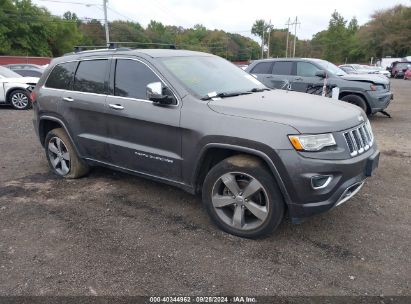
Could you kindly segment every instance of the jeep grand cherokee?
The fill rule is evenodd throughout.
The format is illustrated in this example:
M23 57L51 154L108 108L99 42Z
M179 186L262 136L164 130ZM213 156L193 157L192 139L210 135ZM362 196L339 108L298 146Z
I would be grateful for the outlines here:
M41 78L33 93L34 107L34 125L51 169L58 175L67 178L77 178L86 174L91 166L103 166L153 179L179 187L193 194L201 194L206 210L217 225L225 231L239 236L253 238L272 232L281 222L286 211L295 222L310 216L336 207L357 193L378 164L379 155L369 121L361 109L352 105L308 94L269 89L250 75L220 57L204 53L178 50L107 50L79 52L53 60Z

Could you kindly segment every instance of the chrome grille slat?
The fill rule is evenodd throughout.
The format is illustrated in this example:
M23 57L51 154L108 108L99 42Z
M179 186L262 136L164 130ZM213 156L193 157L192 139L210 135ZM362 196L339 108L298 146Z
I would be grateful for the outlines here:
M363 123L363 124L346 132L343 133L344 138L350 151L350 155L353 157L357 155L361 154L370 149L373 144L374 139L371 128L368 125L368 123Z

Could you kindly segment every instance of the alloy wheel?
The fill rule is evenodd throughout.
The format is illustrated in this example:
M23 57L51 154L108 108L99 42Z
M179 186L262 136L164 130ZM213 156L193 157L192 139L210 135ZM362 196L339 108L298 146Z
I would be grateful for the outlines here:
M251 230L262 226L268 217L269 209L269 201L266 189L256 178L248 174L237 172L230 172L221 176L214 184L212 192L212 203L215 211L219 218L226 224L236 229L243 230Z
M56 172L63 176L68 174L70 171L70 155L66 146L62 140L58 137L52 137L49 142L48 147L48 153L51 165L52 165Z
M11 101L14 107L18 109L22 109L26 108L29 102L29 100L26 94L19 92L17 92L12 95Z

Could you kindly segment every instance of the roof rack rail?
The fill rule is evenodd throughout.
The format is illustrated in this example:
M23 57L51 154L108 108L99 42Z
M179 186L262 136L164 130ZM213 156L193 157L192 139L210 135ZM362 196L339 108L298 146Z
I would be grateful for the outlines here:
M155 46L166 47L170 49L177 49L177 48L175 44L161 43L156 43L138 42L110 42L108 48L111 49L118 49L119 45L138 45L151 46Z
M139 46L137 45L151 46L166 47L170 49L176 49L176 45L172 44L162 43L158 43L136 42L111 42L107 44L109 45L86 45L74 46L74 53L78 53L80 52L97 50L104 51L111 50L124 51L131 50L130 48L122 47L118 47L121 45L134 45Z
M74 46L74 52L76 53L91 49L106 49L108 48L107 45L82 45L78 46Z

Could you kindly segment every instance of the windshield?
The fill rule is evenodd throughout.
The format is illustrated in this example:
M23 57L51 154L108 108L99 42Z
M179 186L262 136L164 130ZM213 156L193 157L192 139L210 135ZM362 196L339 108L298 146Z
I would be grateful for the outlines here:
M265 86L252 76L241 69L222 58L213 56L189 56L185 57L170 57L162 58L161 60L166 69L172 73L181 83L185 87L199 97L202 98L207 96L212 97L224 93L241 93L266 89Z
M323 69L328 71L330 73L339 76L343 76L348 74L340 68L330 62L323 60L316 60L316 61Z
M4 77L5 78L13 78L22 77L22 76L5 67L1 66L0 67L0 76Z
M399 69L406 69L410 63L398 63L397 66Z

